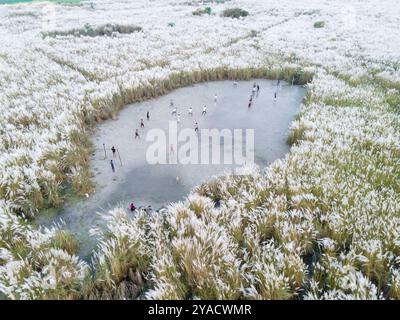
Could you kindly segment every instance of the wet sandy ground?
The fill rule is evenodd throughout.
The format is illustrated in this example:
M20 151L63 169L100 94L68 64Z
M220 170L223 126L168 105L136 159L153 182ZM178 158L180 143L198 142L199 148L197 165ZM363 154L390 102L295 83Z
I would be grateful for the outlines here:
M181 200L190 192L191 188L232 167L225 165L197 165L167 164L149 165L146 160L146 151L151 142L146 142L146 133L153 128L163 129L168 134L169 121L176 120L176 116L172 115L171 98L180 116L178 131L184 128L194 129L194 122L198 121L199 129L207 128L254 129L255 143L254 151L256 164L262 167L283 156L290 150L286 142L289 124L297 113L305 93L305 88L281 82L277 94L277 100L274 102L274 93L277 88L277 81L261 80L241 81L235 86L232 81L223 81L204 83L176 90L167 95L128 106L118 114L118 120L109 120L97 126L95 135L91 138L96 148L91 160L92 169L97 191L87 199L73 203L68 203L57 213L39 215L36 222L40 225L49 225L54 222L64 221L66 229L73 231L81 242L81 255L89 254L95 240L89 236L89 230L101 223L101 216L108 213L109 209L119 206L127 208L132 201L137 207L151 205L154 210L170 203ZM260 93L253 98L252 108L247 107L254 81L260 85ZM113 145L118 151L122 161L121 167L118 152L114 158L110 149ZM207 105L207 115L201 116L203 105ZM135 129L139 129L140 139L134 139ZM188 106L193 107L193 117L188 115ZM115 173L111 170L110 162L112 158L115 165ZM140 120L143 119L145 127L140 129ZM145 119L148 110L150 114L150 120ZM107 158L105 158L103 142L106 148ZM217 93L217 104L213 101ZM175 154L178 149L174 146Z

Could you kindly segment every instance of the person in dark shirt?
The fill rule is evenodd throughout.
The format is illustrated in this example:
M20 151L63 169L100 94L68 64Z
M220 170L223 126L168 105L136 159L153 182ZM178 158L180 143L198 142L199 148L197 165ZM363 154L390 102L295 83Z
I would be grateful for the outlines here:
M110 160L110 163L112 171L115 172L115 168L113 160Z

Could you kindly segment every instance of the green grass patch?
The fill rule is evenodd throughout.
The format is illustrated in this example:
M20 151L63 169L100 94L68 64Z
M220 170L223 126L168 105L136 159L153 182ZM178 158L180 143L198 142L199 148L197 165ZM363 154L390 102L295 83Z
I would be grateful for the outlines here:
M325 22L323 21L318 21L314 23L314 28L324 28L325 26Z
M87 23L81 28L70 29L65 31L51 31L42 33L43 38L49 37L66 36L74 36L78 37L83 36L93 37L102 36L111 36L114 34L129 34L142 31L142 28L138 26L130 25L112 24L108 24L102 25L95 27Z
M203 8L199 8L193 11L192 14L192 15L199 16L206 14L211 15L212 10L211 7L207 7Z
M236 18L245 17L249 15L249 12L243 9L239 8L229 8L231 9L226 9L222 12L222 16L225 17Z

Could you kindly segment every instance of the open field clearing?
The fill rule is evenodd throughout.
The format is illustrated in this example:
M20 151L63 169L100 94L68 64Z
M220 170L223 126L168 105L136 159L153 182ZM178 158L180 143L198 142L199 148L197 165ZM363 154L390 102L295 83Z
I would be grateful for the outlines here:
M274 102L274 93L277 81L254 79L260 86L260 92L255 96L251 109L247 105L248 95L253 85L253 81L240 81L237 85L233 85L233 81L214 81L178 89L166 95L130 105L118 114L116 120L105 121L95 127L95 132L91 137L94 150L90 157L90 164L93 177L94 191L91 196L80 201L67 201L61 210L50 209L35 216L34 222L42 226L50 226L54 223L64 223L63 228L72 232L80 243L79 255L86 257L92 253L96 239L90 236L90 229L103 223L109 210L118 206L128 209L128 205L133 201L136 206L146 208L150 206L155 210L165 208L169 203L183 200L190 192L192 188L217 176L241 168L236 164L229 165L215 161L207 164L181 163L183 155L177 153L176 164L149 164L146 159L146 151L152 144L144 139L154 128L161 129L167 132L177 118L172 112L174 108L169 106L171 100L180 106L194 105L193 114L188 114L188 108L178 107L180 122L176 124L177 128L191 131L194 135L193 125L197 121L201 129L255 129L254 160L255 164L263 167L286 154L290 150L287 141L289 125L297 114L305 93L305 88L283 83L279 90L279 100ZM199 144L197 153L200 158L203 145L209 151L209 141L198 136ZM134 140L134 130L139 127L141 118L144 118L144 128L140 128L140 138ZM206 116L201 115L203 105L210 105ZM115 163L115 173L110 166L110 159ZM216 103L212 100L216 91L218 94ZM111 149L112 145L117 149L113 156ZM219 143L219 150L224 149L224 143ZM145 116L149 111L149 121ZM226 150L228 154L232 147Z
M27 3L0 6L0 292L8 299L366 299L400 299L400 118L400 4L396 0L334 1L301 0L262 1L233 0L222 3L188 0L97 1L67 4ZM90 261L79 258L79 241L61 225L38 228L32 222L46 210L60 208L70 197L93 196L95 186L90 161L94 146L90 138L94 128L102 121L117 118L120 110L129 104L161 96L181 87L217 80L249 80L255 78L284 80L289 84L306 86L306 97L295 120L291 122L288 140L290 152L267 166L249 167L243 175L226 175L198 185L182 201L171 204L162 212L128 214L124 208L115 207L105 218L103 228L91 228L97 243ZM243 17L237 18L227 16L241 13ZM243 11L223 11L238 7Z

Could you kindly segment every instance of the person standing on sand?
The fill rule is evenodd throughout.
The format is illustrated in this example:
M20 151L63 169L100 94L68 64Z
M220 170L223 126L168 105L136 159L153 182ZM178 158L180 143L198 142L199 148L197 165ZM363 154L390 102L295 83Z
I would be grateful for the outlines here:
M216 93L214 96L214 103L217 104L218 97Z
M139 133L138 129L136 129L135 134L135 141L138 137L140 139Z
M191 116L193 116L193 112L192 107L189 107L188 114Z
M276 101L277 97L277 92L275 90L274 97L274 101Z
M171 114L174 115L176 115L177 111L177 109L175 106Z
M198 124L199 123L195 122L195 132L197 133L199 129Z
M260 87L257 83L257 93L259 93L260 89Z
M114 160L110 160L110 163L112 171L115 173L115 167L113 161Z
M207 111L207 107L205 105L203 108L202 115L206 115Z
M145 126L143 120L144 119L141 119L141 123L140 124L141 128L144 128Z
M112 149L112 153L115 158L116 155L116 150L114 146L112 146L111 151Z
M146 118L147 116L147 121L151 120L150 119L149 111L147 111Z
M177 122L179 125L180 121L180 114L177 114Z

